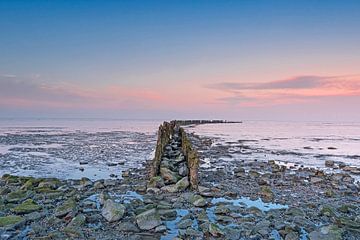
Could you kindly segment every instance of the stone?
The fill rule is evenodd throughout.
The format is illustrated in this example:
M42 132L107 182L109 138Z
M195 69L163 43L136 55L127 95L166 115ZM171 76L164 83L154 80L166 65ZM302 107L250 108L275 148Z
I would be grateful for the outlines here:
M345 226L346 229L359 233L360 233L360 216L356 219L351 219L347 217L340 217L339 220L342 225Z
M293 231L292 231L286 235L285 240L298 240L299 238L299 234Z
M190 202L196 207L203 207L207 205L207 202L202 196L198 195L192 195L194 196L190 197Z
M71 198L67 200L62 204L55 209L55 213L54 213L56 217L62 217L72 212L75 212L76 208L76 201L72 198Z
M331 240L341 240L342 238L342 234L343 230L334 225L327 225L329 226L324 226L319 229L316 230L311 232L309 235L309 239L312 240L324 240L322 239Z
M100 196L98 197L100 205L103 206L105 204L106 200L110 199L110 195L106 192L102 192L98 195Z
M27 199L29 200L26 200L22 203L13 208L11 211L17 214L27 214L32 212L37 211L41 209L42 208L31 199Z
M209 233L214 237L219 237L225 234L223 232L219 227L219 226L213 223L210 223L209 226Z
M188 167L187 167L185 163L184 163L180 165L179 170L178 172L180 176L184 177L188 175L189 173Z
M68 225L70 227L79 227L85 224L86 220L86 218L84 214L79 214L75 217L74 217Z
M159 194L160 193L160 189L158 188L152 187L154 188L147 188L146 192L152 194Z
M156 209L150 209L136 216L136 220L138 227L142 230L148 230L153 229L162 224L162 222L160 218L160 216L157 212Z
M150 178L150 179L147 186L149 188L160 188L164 186L165 186L164 179L163 181L162 177L158 176L157 176Z
M161 225L155 228L155 233L161 233L166 232L167 228L165 225Z
M265 202L269 202L273 200L274 199L274 195L270 187L268 186L261 186L260 190L261 190L260 194L262 198Z
M192 226L193 222L193 220L189 219L184 219L177 223L177 227L181 229L185 229Z
M26 199L27 195L27 192L22 190L18 190L16 191L11 192L6 196L5 200L10 203L17 203L22 201Z
M160 174L166 184L173 184L177 182L178 177L176 173L167 168L161 167L160 170Z
M161 188L162 191L173 193L183 191L187 188L189 187L190 183L188 179L188 177L184 177L175 184L169 185Z
M125 213L125 206L119 203L117 203L110 199L109 199L107 200L106 200L101 212L102 216L109 222L114 222L119 220L122 219Z
M14 215L10 215L8 216L0 217L0 227L7 227L18 224L24 221L24 218L23 218L19 216Z
M177 217L177 213L175 209L158 209L158 213L161 217L161 219L166 220L175 219Z
M334 161L332 160L326 160L325 162L325 166L328 167L334 167Z
M201 196L208 197L214 197L219 190L217 189L211 189L206 187L200 186L198 186L198 190Z
M60 180L56 179L47 179L45 180L40 182L38 186L40 188L49 188L54 190L58 188L61 184Z
M188 177L185 177L181 179L176 183L176 186L179 192L180 191L184 191L188 186L189 188L190 183Z
M102 181L96 181L94 184L94 189L101 189L105 188L104 183L103 185Z
M324 180L322 178L318 177L311 177L310 182L313 184L317 184L322 182Z
M124 232L131 232L136 233L140 231L139 229L134 223L126 221L127 222L122 222L118 224L117 230Z

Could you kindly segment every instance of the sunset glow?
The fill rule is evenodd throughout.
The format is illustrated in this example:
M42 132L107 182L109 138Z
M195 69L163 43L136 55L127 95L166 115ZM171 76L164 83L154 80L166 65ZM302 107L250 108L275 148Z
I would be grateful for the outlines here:
M360 33L358 25L360 5L358 1L328 1L325 8L321 2L305 1L290 4L286 1L200 1L193 5L192 1L105 1L78 1L75 8L70 2L43 1L40 5L27 1L1 1L0 6L0 27L3 34L0 40L0 103L1 117L64 116L62 115L94 117L105 116L123 118L184 118L189 117L245 119L287 119L296 120L305 116L317 116L313 120L360 120L360 113L356 110L360 103ZM303 111L300 115L292 111L299 108ZM278 115L268 114L277 111Z

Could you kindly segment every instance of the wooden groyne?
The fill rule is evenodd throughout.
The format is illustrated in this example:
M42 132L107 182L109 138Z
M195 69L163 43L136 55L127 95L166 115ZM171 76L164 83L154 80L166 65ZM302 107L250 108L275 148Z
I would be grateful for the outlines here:
M213 120L175 120L171 122L175 122L180 126L190 125L207 124L216 124L233 123L243 123L240 121L236 121L220 120L217 119Z
M197 152L193 147L184 129L180 125L178 121L172 121L170 122L165 122L159 127L158 134L158 138L155 152L155 156L151 164L150 175L150 179L148 185L148 190L156 191L161 189L161 190L169 192L175 192L182 191L189 187L194 190L196 190L198 186L198 174L199 158Z

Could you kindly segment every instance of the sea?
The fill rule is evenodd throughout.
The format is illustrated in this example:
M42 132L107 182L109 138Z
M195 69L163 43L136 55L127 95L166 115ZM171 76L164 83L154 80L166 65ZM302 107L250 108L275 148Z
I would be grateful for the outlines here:
M134 168L144 168L147 161L153 158L157 138L156 133L163 120L132 120L110 119L0 119L0 176L7 173L16 175L42 177L55 177L63 179L78 179L85 177L94 180L112 178L121 178L122 172ZM214 144L235 146L229 149L229 154L233 154L231 161L243 160L248 161L265 161L272 160L318 168L323 168L326 160L332 160L346 163L351 166L360 167L360 123L310 122L251 121L244 121L240 123L208 124L186 127L187 132L212 139Z

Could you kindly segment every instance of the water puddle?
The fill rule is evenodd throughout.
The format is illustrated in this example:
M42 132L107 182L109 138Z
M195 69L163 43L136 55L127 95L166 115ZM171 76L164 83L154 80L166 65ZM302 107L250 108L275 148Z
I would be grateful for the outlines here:
M177 225L181 220L182 218L188 214L189 214L189 211L185 209L176 209L177 215L176 219L171 221L165 221L165 224L168 230L167 229L167 233L165 236L161 236L160 240L171 240L178 236L179 230L179 229L177 226Z
M235 206L245 206L246 208L255 207L265 212L270 210L279 209L287 209L288 207L289 206L280 204L272 203L267 203L263 202L260 198L256 200L251 200L250 198L246 197L242 197L238 199L214 198L213 198L211 202L214 205L220 203L230 203Z

